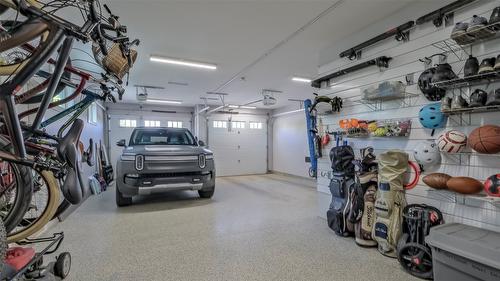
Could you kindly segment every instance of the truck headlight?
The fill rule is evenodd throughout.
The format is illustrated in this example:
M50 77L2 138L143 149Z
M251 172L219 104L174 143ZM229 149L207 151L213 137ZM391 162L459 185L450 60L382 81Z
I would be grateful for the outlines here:
M198 161L199 167L203 169L204 168L206 167L206 158L205 154L200 154L198 157Z
M144 156L142 155L136 155L135 158L135 166L136 170L140 171L143 170L144 166Z
M134 161L135 159L135 155L133 154L125 154L121 155L120 159L123 161Z
M206 157L207 160L213 160L213 154L207 154Z

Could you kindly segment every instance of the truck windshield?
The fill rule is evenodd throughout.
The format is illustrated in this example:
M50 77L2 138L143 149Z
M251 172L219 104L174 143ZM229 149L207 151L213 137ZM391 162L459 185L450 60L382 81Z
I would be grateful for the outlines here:
M140 129L133 132L130 142L130 145L195 145L195 140L191 133L187 130L158 129L152 129L140 130Z

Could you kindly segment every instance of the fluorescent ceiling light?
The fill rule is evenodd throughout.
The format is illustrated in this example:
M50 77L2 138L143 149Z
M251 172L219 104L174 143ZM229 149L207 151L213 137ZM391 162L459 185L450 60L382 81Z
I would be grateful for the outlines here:
M254 106L240 106L241 109L256 109L256 107Z
M182 102L183 101L169 100L152 99L148 99L146 100L147 102L158 103L175 104L181 104Z
M299 77L293 77L292 80L298 82L311 83L312 81L311 79Z
M236 105L228 105L229 108L235 108L236 109L241 107L237 105Z
M178 65L193 67L214 70L218 69L216 68L218 67L214 64L205 63L201 62L190 61L186 60L159 56L151 55L150 57L150 61Z

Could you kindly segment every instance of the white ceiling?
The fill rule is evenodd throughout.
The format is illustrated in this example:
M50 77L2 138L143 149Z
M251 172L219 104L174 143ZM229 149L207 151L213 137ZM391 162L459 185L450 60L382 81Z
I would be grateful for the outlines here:
M152 0L111 0L109 4L115 14L120 15L120 21L128 26L131 38L139 38L141 42L138 59L131 73L130 82L124 102L135 103L135 88L131 85L140 84L162 86L166 89L149 91L149 96L153 98L182 100L184 105L192 105L201 103L200 97L206 97L206 92L217 90L230 94L226 97L226 104L243 104L260 99L262 89L273 89L283 91L278 97L277 107L289 105L288 99L303 99L310 96L313 90L309 85L290 81L293 76L313 77L317 74L318 52L329 45L391 14L405 6L413 0L345 0L336 8L241 75L246 79L236 79L222 89L218 88L273 47L319 15L337 1L332 1L238 0L226 1L208 0L188 1ZM218 64L218 69L213 71L149 62L149 54L156 54ZM169 85L169 81L189 83L188 86ZM256 106L263 107L259 102ZM217 100L210 103L217 104Z

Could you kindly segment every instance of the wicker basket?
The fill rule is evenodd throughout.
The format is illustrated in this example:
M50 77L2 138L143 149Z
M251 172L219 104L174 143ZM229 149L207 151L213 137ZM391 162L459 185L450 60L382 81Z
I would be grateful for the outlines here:
M135 61L137 57L137 50L131 50L130 53L132 61L132 65L129 66L127 58L123 54L120 48L119 44L114 44L109 51L107 56L104 57L102 61L104 67L113 74L121 80L129 70Z

